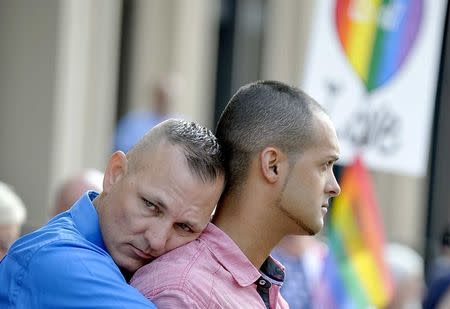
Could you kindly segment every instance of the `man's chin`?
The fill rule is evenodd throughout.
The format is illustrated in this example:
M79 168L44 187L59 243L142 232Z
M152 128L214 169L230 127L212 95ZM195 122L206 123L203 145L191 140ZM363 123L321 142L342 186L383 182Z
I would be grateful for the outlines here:
M311 226L311 232L312 230L313 234L310 235L315 235L319 234L322 230L324 226L324 222L322 221L319 222L319 223L314 226Z
M133 275L138 269L146 264L145 262L141 261L131 260L131 259L127 261L122 263L117 263L118 266L122 273L123 274L129 274Z
M318 222L315 224L311 223L309 224L307 224L303 222L297 222L300 230L300 234L311 236L317 235L322 229L324 224L322 223L324 222Z

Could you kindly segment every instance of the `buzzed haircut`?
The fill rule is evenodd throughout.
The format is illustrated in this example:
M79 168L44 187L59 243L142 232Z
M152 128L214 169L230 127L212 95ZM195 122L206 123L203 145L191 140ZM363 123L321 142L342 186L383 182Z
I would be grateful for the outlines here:
M323 108L309 96L301 90L277 81L259 81L242 86L228 103L219 119L216 130L216 136L221 144L226 167L227 185L227 192L243 183L246 179L249 169L250 161L256 153L269 146L277 147L287 154L291 161L312 143L314 137L313 130L313 116L316 111L325 112Z
M155 146L162 141L166 141L173 145L181 147L185 155L188 168L205 183L216 181L218 177L224 175L224 165L221 147L213 133L205 127L197 123L178 119L169 119L156 126L152 129L128 152L127 157L133 157L136 152L142 153L151 147Z

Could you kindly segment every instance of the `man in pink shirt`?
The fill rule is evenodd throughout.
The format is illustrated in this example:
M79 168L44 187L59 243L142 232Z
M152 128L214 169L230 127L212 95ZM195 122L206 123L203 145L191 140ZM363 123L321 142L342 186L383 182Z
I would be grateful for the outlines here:
M198 239L166 254L138 270L130 282L160 308L288 308L287 304L278 292L284 277L283 267L270 256L270 252L285 235L313 235L319 232L323 226L329 199L340 194L340 189L333 172L333 165L339 155L339 146L335 130L328 116L318 103L300 90L276 81L260 81L243 86L229 102L218 123L216 134L224 152L227 180L225 190L220 200L213 220Z

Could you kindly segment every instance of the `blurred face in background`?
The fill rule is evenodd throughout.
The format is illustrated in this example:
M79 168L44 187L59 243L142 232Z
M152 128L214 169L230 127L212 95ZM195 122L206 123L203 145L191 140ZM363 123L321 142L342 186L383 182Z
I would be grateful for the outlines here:
M422 308L422 301L424 293L424 284L422 278L417 276L409 275L395 283L395 292L390 304L387 307L387 309L405 308L410 309L418 309Z

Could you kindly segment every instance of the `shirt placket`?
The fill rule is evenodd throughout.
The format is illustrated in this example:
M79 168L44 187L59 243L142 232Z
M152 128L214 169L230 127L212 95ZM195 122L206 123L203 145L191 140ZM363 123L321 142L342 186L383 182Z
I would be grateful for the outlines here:
M267 309L269 309L271 308L270 303L270 289L272 284L261 276L256 282L257 290L258 293L262 299Z

